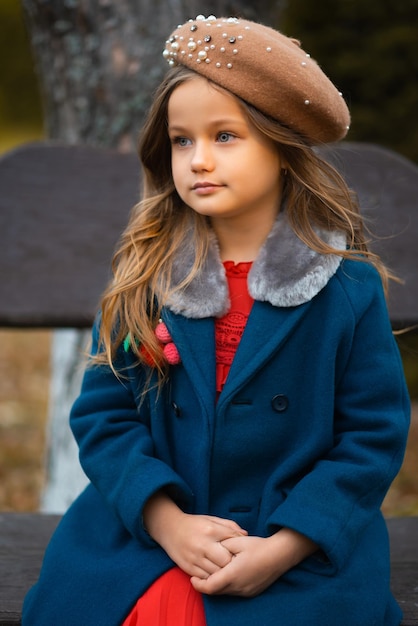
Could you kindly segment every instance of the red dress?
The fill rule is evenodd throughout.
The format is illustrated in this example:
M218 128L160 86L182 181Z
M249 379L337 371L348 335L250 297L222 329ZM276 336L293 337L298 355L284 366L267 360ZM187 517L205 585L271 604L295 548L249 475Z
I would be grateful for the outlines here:
M178 567L174 567L158 578L138 601L124 622L122 626L146 626L150 624L154 626L206 626L202 596L192 587L189 576ZM247 288L247 278L252 262L235 263L227 260L224 264L228 283L231 305L227 314L223 317L215 320L216 362L216 386L217 396L221 392L225 383L237 348L245 327L253 302Z

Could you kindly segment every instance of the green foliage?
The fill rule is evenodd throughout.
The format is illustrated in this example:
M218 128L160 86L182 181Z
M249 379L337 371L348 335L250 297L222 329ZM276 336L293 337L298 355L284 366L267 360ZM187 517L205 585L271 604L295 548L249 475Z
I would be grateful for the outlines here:
M418 55L416 50L418 38L418 0L324 0L317 2L306 0L289 0L280 23L282 31L301 40L304 48L315 58L344 94L352 115L352 125L347 140L373 142L393 149L418 163Z
M0 56L1 60L0 83L0 122L2 127L23 125L28 126L40 126L42 117L39 92L30 49L28 36L25 27L20 0L0 0Z

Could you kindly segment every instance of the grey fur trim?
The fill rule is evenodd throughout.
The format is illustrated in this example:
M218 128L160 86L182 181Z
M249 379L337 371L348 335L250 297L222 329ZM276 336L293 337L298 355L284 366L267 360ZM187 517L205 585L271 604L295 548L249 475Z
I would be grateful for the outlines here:
M224 267L220 259L219 248L215 235L213 234L205 264L200 274L188 285L183 289L173 292L169 298L166 306L175 313L181 314L189 318L201 318L225 315L229 308L229 296ZM173 287L180 284L190 272L194 262L195 251L194 246L194 231L189 230L173 264L172 279Z
M270 302L273 306L288 307L300 305L310 300L322 290L339 267L342 257L335 255L322 255L310 249L298 238L290 226L285 213L281 211L271 231L252 266L248 278L249 293L256 300ZM213 236L208 256L200 274L185 288L174 292L167 303L168 308L174 312L190 318L221 317L229 310L229 298L225 271L220 258L218 245L215 236ZM194 240L193 233L189 231L186 235L182 246L174 262L172 279L173 287L180 284L192 267L194 259ZM338 250L344 250L346 246L345 234L336 231L332 232L316 229L317 233L324 242Z
M288 307L300 305L310 300L322 290L337 270L343 257L335 255L322 255L309 248L295 235L284 213L281 213L275 223L250 271L248 278L249 294L256 300L267 301L275 306ZM345 234L316 229L317 234L325 243L338 250L342 250L346 248Z

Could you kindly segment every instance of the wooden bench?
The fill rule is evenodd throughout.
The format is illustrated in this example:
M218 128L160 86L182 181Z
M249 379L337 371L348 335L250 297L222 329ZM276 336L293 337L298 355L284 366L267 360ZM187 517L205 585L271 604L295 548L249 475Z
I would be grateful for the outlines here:
M0 161L0 327L19 328L90 328L100 294L108 278L109 261L119 233L125 225L130 208L137 198L139 185L137 157L99 148L41 143L25 146L4 156ZM415 200L418 195L418 167L392 152L370 145L343 143L337 149L325 148L324 155L333 161L357 191L366 215L373 221L372 228L382 239L372 244L397 273L405 279L406 287L395 286L389 308L394 327L418 322L417 258L418 222ZM20 623L21 605L27 589L36 581L45 547L60 516L35 513L0 513L0 626L12 626ZM418 517L387 519L391 542L392 588L404 612L403 626L418 625Z
M0 626L16 626L20 624L21 606L27 590L36 580L40 569L43 553L48 541L60 518L54 515L12 513L0 514ZM403 626L416 626L418 622L418 517L394 518L387 520L391 541L392 573L392 589L404 613Z

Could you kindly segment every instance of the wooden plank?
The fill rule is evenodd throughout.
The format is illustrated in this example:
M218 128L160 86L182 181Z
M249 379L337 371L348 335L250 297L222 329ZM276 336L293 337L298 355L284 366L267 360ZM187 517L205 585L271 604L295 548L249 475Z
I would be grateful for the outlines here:
M14 513L0 513L0 626L14 626L20 623L21 609L24 597L27 591L36 581L39 573L44 552L47 544L60 518L55 515L26 514Z
M87 146L74 146L40 142L26 145L8 153L0 159L0 303L0 326L25 327L89 327L96 312L100 296L110 276L110 263L117 239L126 225L129 213L139 196L139 160L135 154L122 154L114 150Z
M60 518L56 515L34 514L4 513L0 515L0 626L16 626L20 624L21 606L27 590L37 579L41 565L44 551L50 537ZM391 543L392 579L392 589L404 613L403 626L418 626L418 516L410 518L394 518L387 520Z
M418 517L406 517L404 518L391 518L386 520L390 537L391 546L392 590L404 614L402 626L418 626Z
M416 287L418 280L418 212L416 208L416 199L418 195L418 168L416 164L393 151L373 144L354 142L341 142L318 148L319 153L335 166L358 196L362 213L366 219L367 226L370 231L370 248L381 256L385 262L405 284L390 284L389 312L394 327L408 326L418 322L418 291Z
M101 293L109 277L110 261L118 236L125 226L130 209L139 197L140 169L137 156L103 148L81 145L63 145L47 142L22 146L0 158L0 258L0 326L17 326L86 327L90 325ZM418 268L418 213L414 201L418 194L418 166L390 150L370 144L343 142L321 148L322 155L335 164L359 196L363 212L376 236L370 244L405 281L405 285L394 285L389 306L391 318L395 325L418 322L418 292L416 288Z
M416 561L403 563L397 562L392 565L392 591L398 602L403 612L403 617L402 626L416 626L418 623L418 565Z

